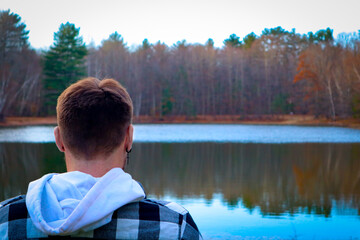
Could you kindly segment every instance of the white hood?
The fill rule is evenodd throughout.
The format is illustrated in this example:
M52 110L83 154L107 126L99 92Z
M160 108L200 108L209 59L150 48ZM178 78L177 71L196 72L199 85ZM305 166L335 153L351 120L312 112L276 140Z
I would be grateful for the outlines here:
M143 199L145 194L141 186L120 168L114 168L100 178L95 178L88 174L76 171L60 174L48 174L37 180L30 183L26 197L26 205L33 223L37 228L46 234L51 235L64 235L76 232L80 230L89 231L111 222L111 218L114 211L125 204Z

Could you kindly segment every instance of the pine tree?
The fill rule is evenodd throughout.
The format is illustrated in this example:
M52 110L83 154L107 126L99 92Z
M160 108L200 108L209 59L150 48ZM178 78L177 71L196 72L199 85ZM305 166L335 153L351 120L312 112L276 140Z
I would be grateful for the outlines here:
M18 15L7 10L8 11L0 11L0 64L2 64L10 62L11 55L13 55L21 51L23 48L28 46L28 35L29 31L26 30L26 25L21 22L21 17Z
M256 34L253 32L251 32L251 33L245 36L243 40L244 44L244 47L247 49L251 48L251 46L257 38Z
M59 31L54 34L54 45L50 47L50 50L44 55L44 74L45 106L49 114L54 114L57 98L61 93L64 90L71 84L85 76L85 57L87 54L87 50L82 38L79 35L79 28L76 28L74 24L68 22L65 24L61 24Z
M225 38L224 43L226 47L233 47L235 48L243 46L242 45L242 41L241 43L240 37L239 37L235 34L231 34L228 39L226 39Z
M28 30L26 30L26 25L21 21L21 17L17 14L14 13L9 10L4 11L0 10L0 121L4 120L6 110L13 106L13 103L18 95L22 86L24 85L25 79L23 70L28 66L28 62L24 61L27 55L29 46L28 43Z

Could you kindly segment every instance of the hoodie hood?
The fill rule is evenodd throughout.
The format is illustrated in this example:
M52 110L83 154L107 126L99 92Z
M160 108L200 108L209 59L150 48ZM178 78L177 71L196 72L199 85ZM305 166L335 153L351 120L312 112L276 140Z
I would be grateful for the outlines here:
M48 174L37 180L30 183L26 197L26 205L33 224L41 231L49 235L67 235L81 230L85 231L89 231L104 225L110 222L113 212L122 206L132 202L138 201L144 198L145 194L142 188L130 175L126 173L120 168L113 168L101 178L95 178L88 174L76 171L60 174Z

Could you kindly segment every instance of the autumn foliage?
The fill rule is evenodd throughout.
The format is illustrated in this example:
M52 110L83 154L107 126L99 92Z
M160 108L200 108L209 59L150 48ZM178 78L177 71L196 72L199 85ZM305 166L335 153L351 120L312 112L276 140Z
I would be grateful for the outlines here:
M358 75L360 68L359 62L360 58L359 50L360 44L359 36L353 35L352 39L347 38L340 42L336 43L332 41L328 41L312 44L300 54L298 62L297 73L294 78L294 83L302 86L305 96L304 100L315 115L325 115L334 119L339 116L348 116L352 115L358 117L360 112L359 105L359 93L360 75Z

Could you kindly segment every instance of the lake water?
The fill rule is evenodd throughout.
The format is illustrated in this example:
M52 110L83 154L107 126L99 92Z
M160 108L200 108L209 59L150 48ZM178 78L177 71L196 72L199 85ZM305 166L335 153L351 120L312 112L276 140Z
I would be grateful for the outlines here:
M360 130L332 127L267 126L243 125L208 125L204 124L184 125L148 125L135 125L135 140L128 170L134 178L142 183L149 197L171 200L178 202L190 211L205 239L360 239ZM53 127L27 127L23 128L0 129L0 200L26 192L28 183L48 172L65 172L65 166L62 153L58 151L53 141Z

